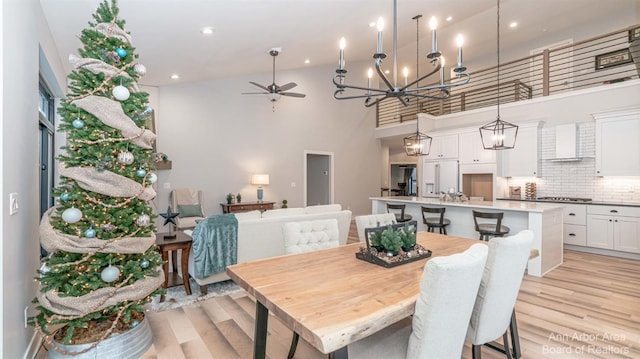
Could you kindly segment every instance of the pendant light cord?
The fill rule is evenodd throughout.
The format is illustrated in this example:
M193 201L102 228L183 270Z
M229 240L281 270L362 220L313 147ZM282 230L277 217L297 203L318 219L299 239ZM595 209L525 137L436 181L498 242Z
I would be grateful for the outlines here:
M423 16L421 15L416 15L413 19L417 20L416 21L416 77L416 88L419 88L419 81L420 77L419 72L419 18ZM416 97L416 132L418 135L419 131L419 99L420 98Z
M500 0L497 0L497 118L500 119Z

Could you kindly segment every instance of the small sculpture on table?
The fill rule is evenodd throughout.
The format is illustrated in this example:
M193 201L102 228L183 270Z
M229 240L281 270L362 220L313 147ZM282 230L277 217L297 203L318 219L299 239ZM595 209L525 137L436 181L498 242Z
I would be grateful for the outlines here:
M176 222L175 218L179 215L179 212L173 213L169 205L167 209L166 213L160 213L159 215L165 219L163 226L170 223L173 224L169 226L169 234L165 234L164 237L166 239L172 239L176 238L176 235L173 230L173 227L176 226Z

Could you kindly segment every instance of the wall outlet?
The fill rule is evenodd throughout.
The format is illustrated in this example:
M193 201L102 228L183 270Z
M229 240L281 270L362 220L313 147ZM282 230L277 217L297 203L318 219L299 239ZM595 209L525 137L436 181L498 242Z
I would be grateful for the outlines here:
M9 197L10 207L9 214L12 215L17 214L19 209L18 194L19 193L10 193Z

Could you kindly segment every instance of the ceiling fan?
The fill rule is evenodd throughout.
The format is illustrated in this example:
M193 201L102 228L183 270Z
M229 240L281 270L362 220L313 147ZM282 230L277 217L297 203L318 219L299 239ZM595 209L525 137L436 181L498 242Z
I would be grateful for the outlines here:
M264 94L268 95L268 99L272 102L277 101L281 96L285 96L303 98L306 96L305 94L292 92L285 92L297 86L297 84L293 82L290 82L279 87L275 82L275 59L278 54L282 51L281 48L273 48L268 51L273 59L273 80L272 85L264 86L255 82L248 82L251 84L265 91L266 92L257 92L241 93L244 94Z

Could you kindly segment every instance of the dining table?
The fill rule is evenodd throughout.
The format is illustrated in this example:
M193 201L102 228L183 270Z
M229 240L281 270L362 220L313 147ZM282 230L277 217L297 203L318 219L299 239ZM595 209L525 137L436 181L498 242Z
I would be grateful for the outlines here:
M413 314L419 291L420 280L426 263L432 258L464 252L472 245L481 241L427 232L417 232L417 243L431 251L431 256L387 268L355 257L365 243L355 243L333 248L269 258L228 266L226 270L231 279L256 299L256 309L254 339L254 359L264 359L266 354L268 318L271 313L316 349L332 358L340 359L348 358L347 346Z

